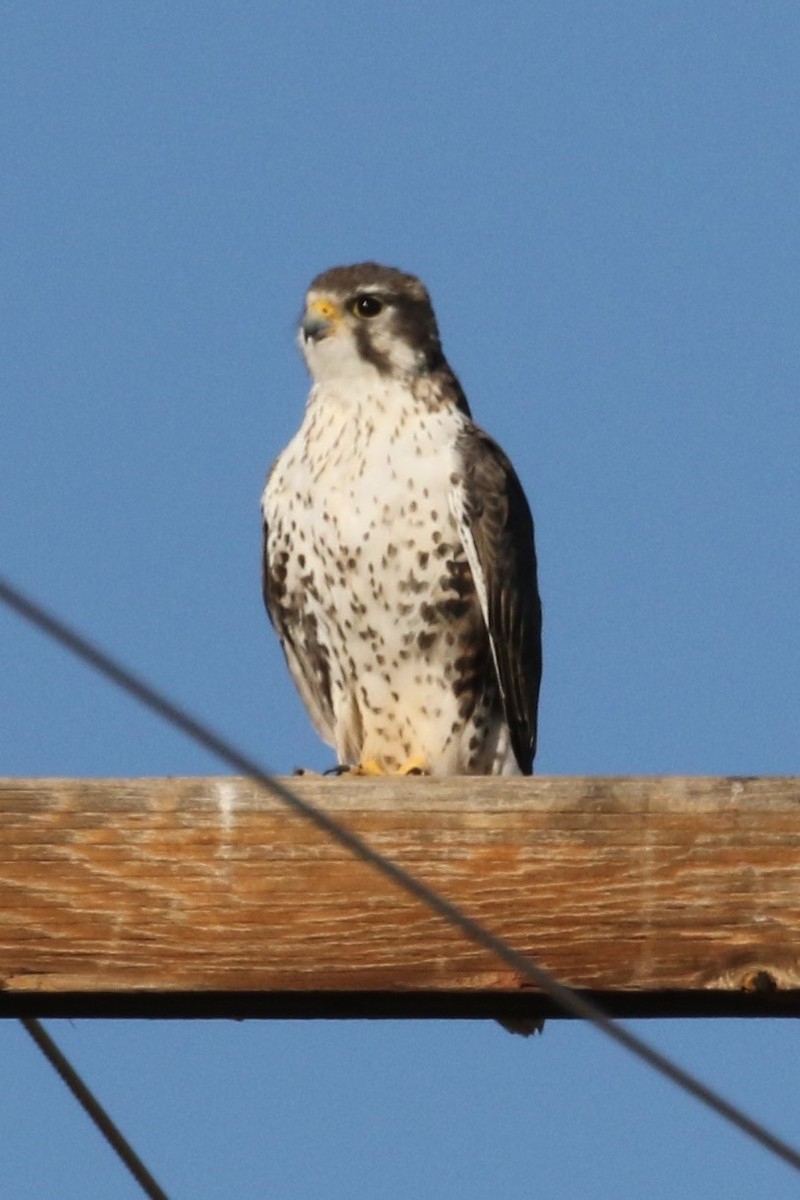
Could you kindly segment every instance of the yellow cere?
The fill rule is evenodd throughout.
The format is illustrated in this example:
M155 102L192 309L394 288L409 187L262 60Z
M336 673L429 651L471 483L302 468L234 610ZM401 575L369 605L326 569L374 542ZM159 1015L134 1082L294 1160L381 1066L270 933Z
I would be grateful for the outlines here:
M342 310L335 302L328 298L317 298L310 302L307 310L311 313L317 314L327 320L338 320L342 315Z

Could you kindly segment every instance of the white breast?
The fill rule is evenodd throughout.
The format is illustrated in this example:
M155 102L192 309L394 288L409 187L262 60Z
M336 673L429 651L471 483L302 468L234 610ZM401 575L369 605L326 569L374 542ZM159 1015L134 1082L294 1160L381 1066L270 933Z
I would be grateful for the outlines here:
M423 752L435 773L453 773L465 770L467 729L457 737L458 705L452 686L455 660L462 651L454 637L440 636L435 653L425 654L430 606L442 598L448 562L465 556L451 510L453 483L460 472L455 442L466 418L451 405L429 410L400 383L373 379L362 389L349 385L345 396L331 383L313 388L303 425L274 465L262 502L273 554L290 544L286 584L327 645L341 648L331 659L332 721L312 712L320 732L336 748L341 762L376 757L392 768Z
M365 555L374 563L379 563L392 545L407 543L417 532L450 523L448 496L452 488L451 477L458 469L454 443L465 418L453 408L420 412L419 404L404 385L389 380L361 392L351 386L343 396L334 385L313 388L302 427L275 463L262 503L268 524L283 519L287 497L292 497L299 529L314 538L321 553L345 550L351 555Z

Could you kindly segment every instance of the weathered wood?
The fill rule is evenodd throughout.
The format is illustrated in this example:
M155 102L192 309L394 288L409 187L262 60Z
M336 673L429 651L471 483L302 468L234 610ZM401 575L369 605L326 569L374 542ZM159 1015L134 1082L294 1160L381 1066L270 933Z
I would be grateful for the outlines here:
M212 1016L552 1015L552 1006L509 970L246 779L0 780L0 1014ZM290 784L570 985L595 996L609 1011L631 1015L800 1014L800 779L762 778L335 779L303 777Z

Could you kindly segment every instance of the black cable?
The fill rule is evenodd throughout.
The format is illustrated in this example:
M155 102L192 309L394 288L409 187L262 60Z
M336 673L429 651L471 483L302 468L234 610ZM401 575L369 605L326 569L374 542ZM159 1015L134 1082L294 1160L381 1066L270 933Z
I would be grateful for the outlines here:
M142 1161L56 1044L36 1018L19 1018L23 1026L80 1104L111 1147L128 1169L150 1200L169 1200L168 1196L158 1184Z
M226 763L270 791L295 812L301 814L360 859L370 865L464 933L470 940L489 950L548 994L563 1010L600 1028L604 1033L778 1157L800 1172L800 1152L630 1031L613 1021L602 1009L559 982L548 971L508 945L444 897L393 862L319 808L293 793L284 783L268 774L257 762L195 718L48 611L0 578L0 600L71 652Z

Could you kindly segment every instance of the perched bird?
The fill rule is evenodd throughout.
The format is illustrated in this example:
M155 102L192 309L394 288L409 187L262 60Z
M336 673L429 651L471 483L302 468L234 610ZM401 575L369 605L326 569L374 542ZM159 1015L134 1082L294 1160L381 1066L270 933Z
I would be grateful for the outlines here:
M272 466L263 496L264 537L263 596L295 683L321 737L335 749L340 766L361 774L531 774L536 745L537 706L541 671L541 620L532 519L522 487L505 453L473 421L462 388L443 355L435 316L425 286L413 276L372 262L327 270L310 284L298 340L313 381L301 428Z

